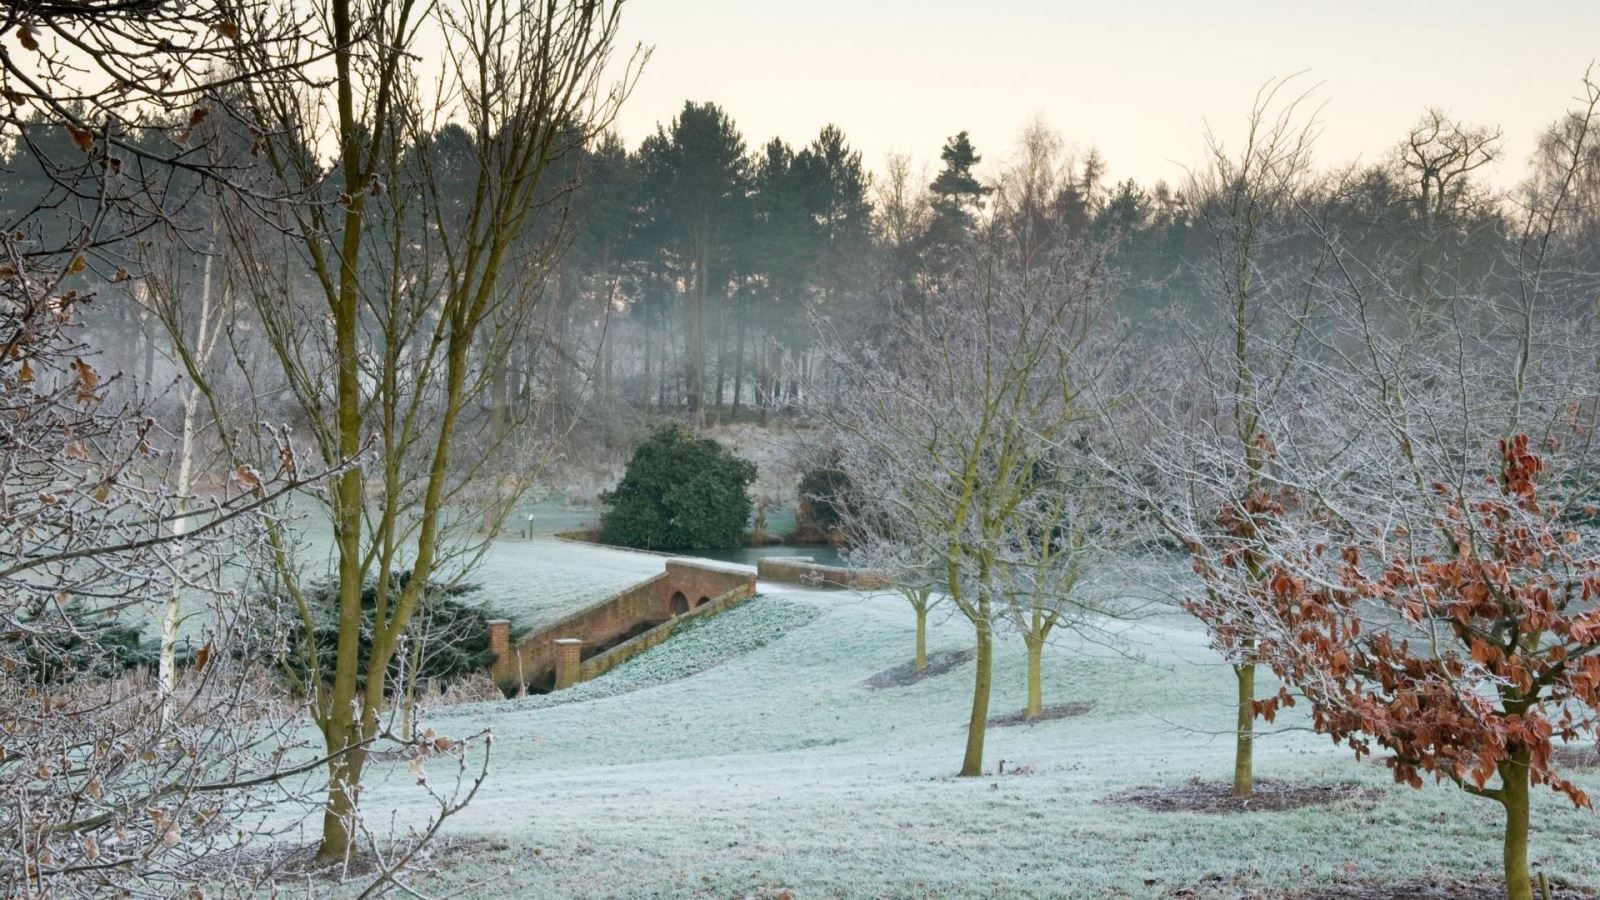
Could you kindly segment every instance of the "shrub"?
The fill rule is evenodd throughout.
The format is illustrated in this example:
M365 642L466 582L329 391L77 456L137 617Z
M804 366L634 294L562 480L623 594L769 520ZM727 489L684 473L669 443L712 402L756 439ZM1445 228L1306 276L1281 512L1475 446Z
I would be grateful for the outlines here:
M848 475L837 467L828 466L811 469L802 476L799 488L799 500L797 512L797 530L807 534L819 532L825 535L837 530L844 521L844 514L852 485Z
M8 656L20 663L15 674L33 683L62 683L81 678L109 678L140 668L155 669L160 654L155 643L145 642L139 629L118 623L77 603L61 607L53 607L29 623L39 627L36 633L12 632L2 639L20 648Z
M461 599L480 590L477 585L428 585L406 630L406 647L396 653L387 670L388 691L395 691L402 666L416 665L415 679L422 682L431 681L438 690L448 689L452 684L490 667L496 656L489 648L489 621L495 616L484 607ZM337 654L338 624L338 583L332 579L316 583L306 593L315 617L314 638L319 666L324 673L332 673ZM372 621L377 601L377 583L372 579L363 587L362 606L364 621L359 647L359 673L365 673L371 651ZM305 687L309 675L303 650L305 629L291 624L287 631L289 647L285 659L291 675ZM391 582L391 602L411 579L409 571L395 573Z
M601 518L601 539L608 543L653 550L707 549L740 545L753 506L747 490L756 478L756 467L712 440L697 437L681 423L667 423L637 445L623 477L615 489L602 495L602 501L610 507Z

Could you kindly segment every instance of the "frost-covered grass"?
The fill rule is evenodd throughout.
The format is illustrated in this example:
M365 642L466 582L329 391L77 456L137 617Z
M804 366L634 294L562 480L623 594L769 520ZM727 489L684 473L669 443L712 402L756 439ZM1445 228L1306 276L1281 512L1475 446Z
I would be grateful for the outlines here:
M1140 622L1131 656L1062 638L1047 655L1046 702L1094 701L1088 714L1025 728L990 729L986 760L1032 767L1032 774L956 779L970 697L971 663L909 687L871 690L865 679L909 658L914 620L900 600L763 586L764 596L654 648L635 670L617 669L618 691L596 682L568 702L483 704L436 711L427 724L449 735L494 728L492 774L480 797L444 830L482 849L446 859L443 873L420 886L486 897L772 896L791 888L796 897L1006 896L1163 897L1190 887L1201 897L1233 897L1347 878L1414 878L1431 872L1493 876L1498 858L1499 807L1445 786L1418 791L1392 786L1387 772L1302 729L1304 720L1292 715L1258 743L1259 777L1371 785L1382 792L1375 801L1248 815L1156 813L1101 802L1126 788L1226 778L1231 761L1231 674L1208 652L1202 635L1181 616ZM1600 819L1542 794L1536 806L1533 864L1553 877L1600 885ZM373 766L364 803L369 812L416 819L426 813L404 767ZM1025 699L1021 641L1007 640L998 653L993 714L1016 710ZM957 619L931 627L932 651L965 646L970 631ZM1587 786L1600 792L1600 776L1586 773ZM772 640L752 637L769 626Z

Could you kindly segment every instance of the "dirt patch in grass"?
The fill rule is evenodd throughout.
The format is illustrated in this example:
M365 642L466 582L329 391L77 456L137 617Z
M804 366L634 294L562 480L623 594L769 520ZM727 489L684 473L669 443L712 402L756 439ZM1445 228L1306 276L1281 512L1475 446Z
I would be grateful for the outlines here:
M1552 755L1552 761L1556 769L1589 769L1600 768L1600 748L1584 745L1568 745L1557 748Z
M1407 881L1397 883L1357 882L1299 890L1281 895L1284 900L1502 900L1507 895L1503 882L1491 876L1467 882L1452 879ZM1550 883L1549 894L1550 900L1574 900L1598 896L1594 890L1587 887ZM1536 881L1532 890L1535 898L1543 896Z
M1181 786L1137 788L1107 797L1103 802L1135 806L1153 812L1197 812L1221 814L1280 811L1352 800L1371 800L1380 795L1380 791L1349 783L1317 784L1265 780L1257 782L1251 796L1235 797L1231 784L1194 781Z
M990 726L1004 727L1020 725L1032 725L1048 721L1079 716L1093 710L1094 702L1069 702L1060 704L1046 705L1037 716L1031 720L1026 717L1025 710L1005 715L992 717L987 721Z
M918 671L912 661L882 671L868 678L865 683L868 688L879 689L908 686L924 680L944 674L974 659L976 650L970 648L944 651L932 654L928 657L926 669Z

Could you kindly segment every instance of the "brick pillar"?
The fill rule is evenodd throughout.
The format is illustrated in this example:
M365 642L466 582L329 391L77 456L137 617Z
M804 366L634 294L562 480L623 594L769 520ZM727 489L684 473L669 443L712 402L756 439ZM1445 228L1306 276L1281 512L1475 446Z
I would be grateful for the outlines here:
M569 688L580 680L581 653L583 640L575 638L559 638L554 640L556 661L555 670L555 690Z
M489 649L497 656L491 668L491 677L497 682L506 682L515 676L515 664L510 645L510 622L506 620L492 620L487 623L488 627Z

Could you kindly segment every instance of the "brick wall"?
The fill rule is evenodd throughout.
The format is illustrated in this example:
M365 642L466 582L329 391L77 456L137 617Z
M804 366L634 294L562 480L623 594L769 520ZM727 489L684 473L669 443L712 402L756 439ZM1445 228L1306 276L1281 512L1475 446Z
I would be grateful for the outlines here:
M575 639L583 641L582 656L593 657L624 640L650 624L672 620L676 614L691 613L703 607L709 615L731 604L716 602L737 596L741 600L754 594L756 576L747 569L689 560L667 559L663 574L632 586L554 624L540 628L517 643L514 652L501 649L509 644L509 623L491 624L491 648L499 653L490 675L503 686L552 684L556 666L558 639ZM681 598L682 613L674 613L674 597Z
M865 590L881 589L888 586L887 580L877 573L870 570L822 565L814 563L811 557L764 557L757 560L758 579L821 588L843 588Z

